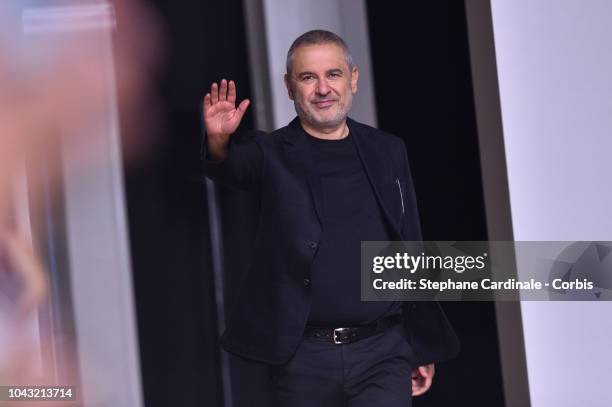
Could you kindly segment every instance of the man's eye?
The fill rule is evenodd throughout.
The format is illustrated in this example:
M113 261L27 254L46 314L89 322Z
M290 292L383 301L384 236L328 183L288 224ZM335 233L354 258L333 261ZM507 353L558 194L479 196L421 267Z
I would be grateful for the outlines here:
M309 75L304 75L306 76L302 76L302 81L309 81L315 78L313 77L315 76Z
M331 73L327 76L334 78L335 78L342 76L338 73Z

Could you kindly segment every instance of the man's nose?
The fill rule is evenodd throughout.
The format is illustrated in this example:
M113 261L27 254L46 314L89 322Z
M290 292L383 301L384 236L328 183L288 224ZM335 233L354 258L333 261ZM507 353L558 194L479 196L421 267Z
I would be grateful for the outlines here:
M322 79L318 81L317 86L317 90L316 88L317 93L322 95L326 95L330 92L330 88L328 84L326 79Z

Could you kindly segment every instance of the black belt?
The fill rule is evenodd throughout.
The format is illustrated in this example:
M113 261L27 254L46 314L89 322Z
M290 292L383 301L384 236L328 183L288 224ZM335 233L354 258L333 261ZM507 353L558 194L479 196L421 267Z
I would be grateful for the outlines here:
M354 342L382 332L399 323L402 319L401 315L392 315L370 324L357 326L333 328L325 327L306 326L304 334L305 336L319 339L336 344L344 344Z

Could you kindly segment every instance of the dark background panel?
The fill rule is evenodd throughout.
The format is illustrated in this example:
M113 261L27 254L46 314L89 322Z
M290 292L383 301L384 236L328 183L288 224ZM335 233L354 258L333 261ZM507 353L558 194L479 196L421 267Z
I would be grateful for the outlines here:
M162 25L166 39L164 61L157 86L161 101L161 125L156 132L155 148L147 157L126 167L126 189L142 371L145 403L147 407L164 406L222 406L224 402L221 381L217 323L212 266L206 190L200 174L201 99L212 83L224 77L237 81L240 98L250 96L246 43L243 21L241 0L211 1L191 1L149 0ZM250 210L250 205L240 195L221 189L219 194L222 217L229 220L224 228L227 286L231 287L238 281L248 259L248 239L249 231L248 216L240 215ZM242 376L249 367L235 369L237 402L242 394L248 394L257 406L257 397L264 398L261 388L253 395L242 389ZM252 114L248 112L243 127L252 128ZM229 289L230 300L234 291Z
M403 138L407 146L413 174L425 240L487 240L486 223L481 178L466 22L463 1L439 0L428 2L395 2L370 0L367 4L375 89L379 127ZM442 303L462 343L462 351L458 358L438 365L434 385L429 393L415 400L415 406L465 405L476 406L504 406L494 307L492 303Z

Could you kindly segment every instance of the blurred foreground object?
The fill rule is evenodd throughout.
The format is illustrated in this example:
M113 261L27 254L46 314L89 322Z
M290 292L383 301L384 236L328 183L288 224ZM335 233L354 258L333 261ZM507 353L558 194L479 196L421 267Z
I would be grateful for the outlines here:
M156 109L150 85L159 56L161 38L151 12L136 0L96 1L31 2L11 0L0 2L0 294L7 302L0 301L0 384L58 384L77 385L78 398L88 405L137 406L142 404L138 391L129 390L139 386L138 378L134 379L138 361L128 356L122 365L111 365L107 355L122 352L111 348L117 344L100 334L97 344L92 329L120 333L121 350L135 347L134 322L129 311L123 316L115 331L102 324L118 316L108 314L95 328L86 312L71 307L83 306L91 292L81 292L87 280L109 262L114 265L103 274L120 293L108 292L109 300L130 308L129 258L123 210L122 179L122 157L133 158L147 149L152 143L149 130L153 129ZM109 212L91 214L104 199L89 193L108 183L112 188L109 199L114 205ZM112 232L106 241L85 221L99 215L100 222L111 223ZM14 184L21 177L27 177L27 189L16 200ZM44 220L30 224L29 215L18 218L13 209ZM63 264L55 251L63 249L69 252ZM114 252L103 245L118 239ZM100 312L100 305L93 296L91 308ZM54 219L56 206L65 217ZM124 382L124 388L110 382L113 375L117 382ZM44 248L39 256L32 247ZM14 208L16 201L26 208ZM86 255L78 257L85 247ZM61 204L54 203L59 196Z
M85 160L94 150L93 139L86 130L96 123L109 100L108 78L116 84L110 95L115 97L126 130L122 139L124 152L128 154L147 146L143 136L142 126L151 121L150 111L152 98L149 85L159 53L157 48L162 38L154 27L149 10L141 7L137 1L119 0L112 5L102 1L81 6L77 0L72 5L26 8L20 8L24 1L0 2L0 173L6 176L26 151L37 149L44 151L45 147L58 143L61 136L81 148ZM99 43L100 32L113 31L114 72L100 72L100 54L104 52Z
M20 294L14 297L15 305L14 310L17 318L26 316L35 310L37 306L44 303L48 295L49 285L48 276L39 256L34 252L30 241L15 232L5 230L0 232L0 284L10 285ZM0 292L5 292L5 297L10 298L12 292L4 287L0 287ZM4 304L0 305L9 307L13 304Z

